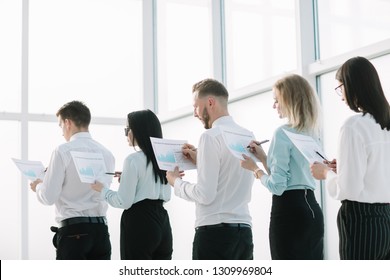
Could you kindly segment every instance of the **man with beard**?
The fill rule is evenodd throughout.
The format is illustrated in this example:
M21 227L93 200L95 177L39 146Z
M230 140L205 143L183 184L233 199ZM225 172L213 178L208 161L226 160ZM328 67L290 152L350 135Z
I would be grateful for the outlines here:
M213 79L205 79L195 84L192 89L193 95L194 117L196 117L203 123L206 130L200 137L198 149L188 143L182 148L183 154L197 165L197 183L191 183L182 180L183 173L176 167L174 171L167 172L167 179L174 188L175 195L187 200L195 202L196 210L195 233L192 256L193 260L204 259L209 260L214 259L223 260L228 259L253 259L253 243L251 225L251 217L249 211L248 204L251 198L251 190L253 182L253 176L251 172L240 167L240 162L229 150L224 141L221 128L241 134L251 133L234 122L228 111L228 92L223 84Z

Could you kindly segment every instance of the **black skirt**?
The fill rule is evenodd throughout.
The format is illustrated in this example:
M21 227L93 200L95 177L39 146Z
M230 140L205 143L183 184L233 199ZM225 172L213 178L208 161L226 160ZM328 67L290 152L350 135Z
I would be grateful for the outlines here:
M269 234L271 255L272 259L277 260L321 260L324 256L323 252L324 246L324 220L322 211L315 198L313 191L309 190L292 190L284 192L281 196L273 195Z

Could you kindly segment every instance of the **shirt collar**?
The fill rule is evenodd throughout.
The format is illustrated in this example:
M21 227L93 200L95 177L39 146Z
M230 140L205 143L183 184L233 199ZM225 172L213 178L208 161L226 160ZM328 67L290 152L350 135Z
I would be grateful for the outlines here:
M83 138L92 138L89 132L79 132L74 134L73 134L70 139L70 141L72 141L76 139Z
M223 116L217 119L213 122L212 127L214 127L230 124L233 122L233 118L232 117L228 115L229 116Z

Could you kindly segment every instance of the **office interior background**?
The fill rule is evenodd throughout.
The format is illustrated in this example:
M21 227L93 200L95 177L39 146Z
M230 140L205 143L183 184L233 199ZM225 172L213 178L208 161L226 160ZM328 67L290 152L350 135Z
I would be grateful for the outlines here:
M111 150L116 158L116 169L121 170L124 158L135 150L127 144L123 131L128 112L148 108L157 113L163 125L164 138L183 139L195 145L204 129L199 120L193 117L191 86L203 78L211 77L223 81L230 93L230 113L238 123L253 131L258 140L271 139L275 128L284 123L272 108L273 102L272 86L277 79L289 73L297 73L307 78L318 93L322 104L323 144L327 158L336 157L338 132L343 121L353 113L335 92L335 72L342 63L353 56L363 56L369 58L377 68L386 94L390 99L390 0L65 0L0 0L0 155L0 168L2 176L0 203L0 259L56 259L50 226L54 225L54 206L42 206L10 158L38 160L48 165L52 150L64 141L54 113L65 103L72 100L83 100L90 108L93 116L90 131L93 137ZM194 233L194 204L173 196L166 206L170 216L174 241L173 258L179 260L191 259L192 242ZM255 259L265 260L270 259L268 235L271 195L258 180L254 183L250 209L253 219L254 251ZM316 195L325 215L325 259L338 259L338 239L336 217L340 203L330 198L321 182ZM112 259L119 259L119 233L121 209L109 207L108 217L112 246ZM186 171L185 180L196 182L196 171ZM114 180L111 188L116 189L119 184Z

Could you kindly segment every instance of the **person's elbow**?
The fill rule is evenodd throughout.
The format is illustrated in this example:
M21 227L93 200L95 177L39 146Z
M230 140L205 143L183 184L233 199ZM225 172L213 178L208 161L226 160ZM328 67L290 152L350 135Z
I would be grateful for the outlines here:
M50 206L54 204L57 200L57 198L53 196L43 196L38 193L38 199L42 204Z
M277 188L275 188L275 189L272 193L277 196L281 196L284 192L284 190Z
M284 192L286 189L286 184L277 184L273 185L269 188L272 194L273 194L277 196L281 196Z

